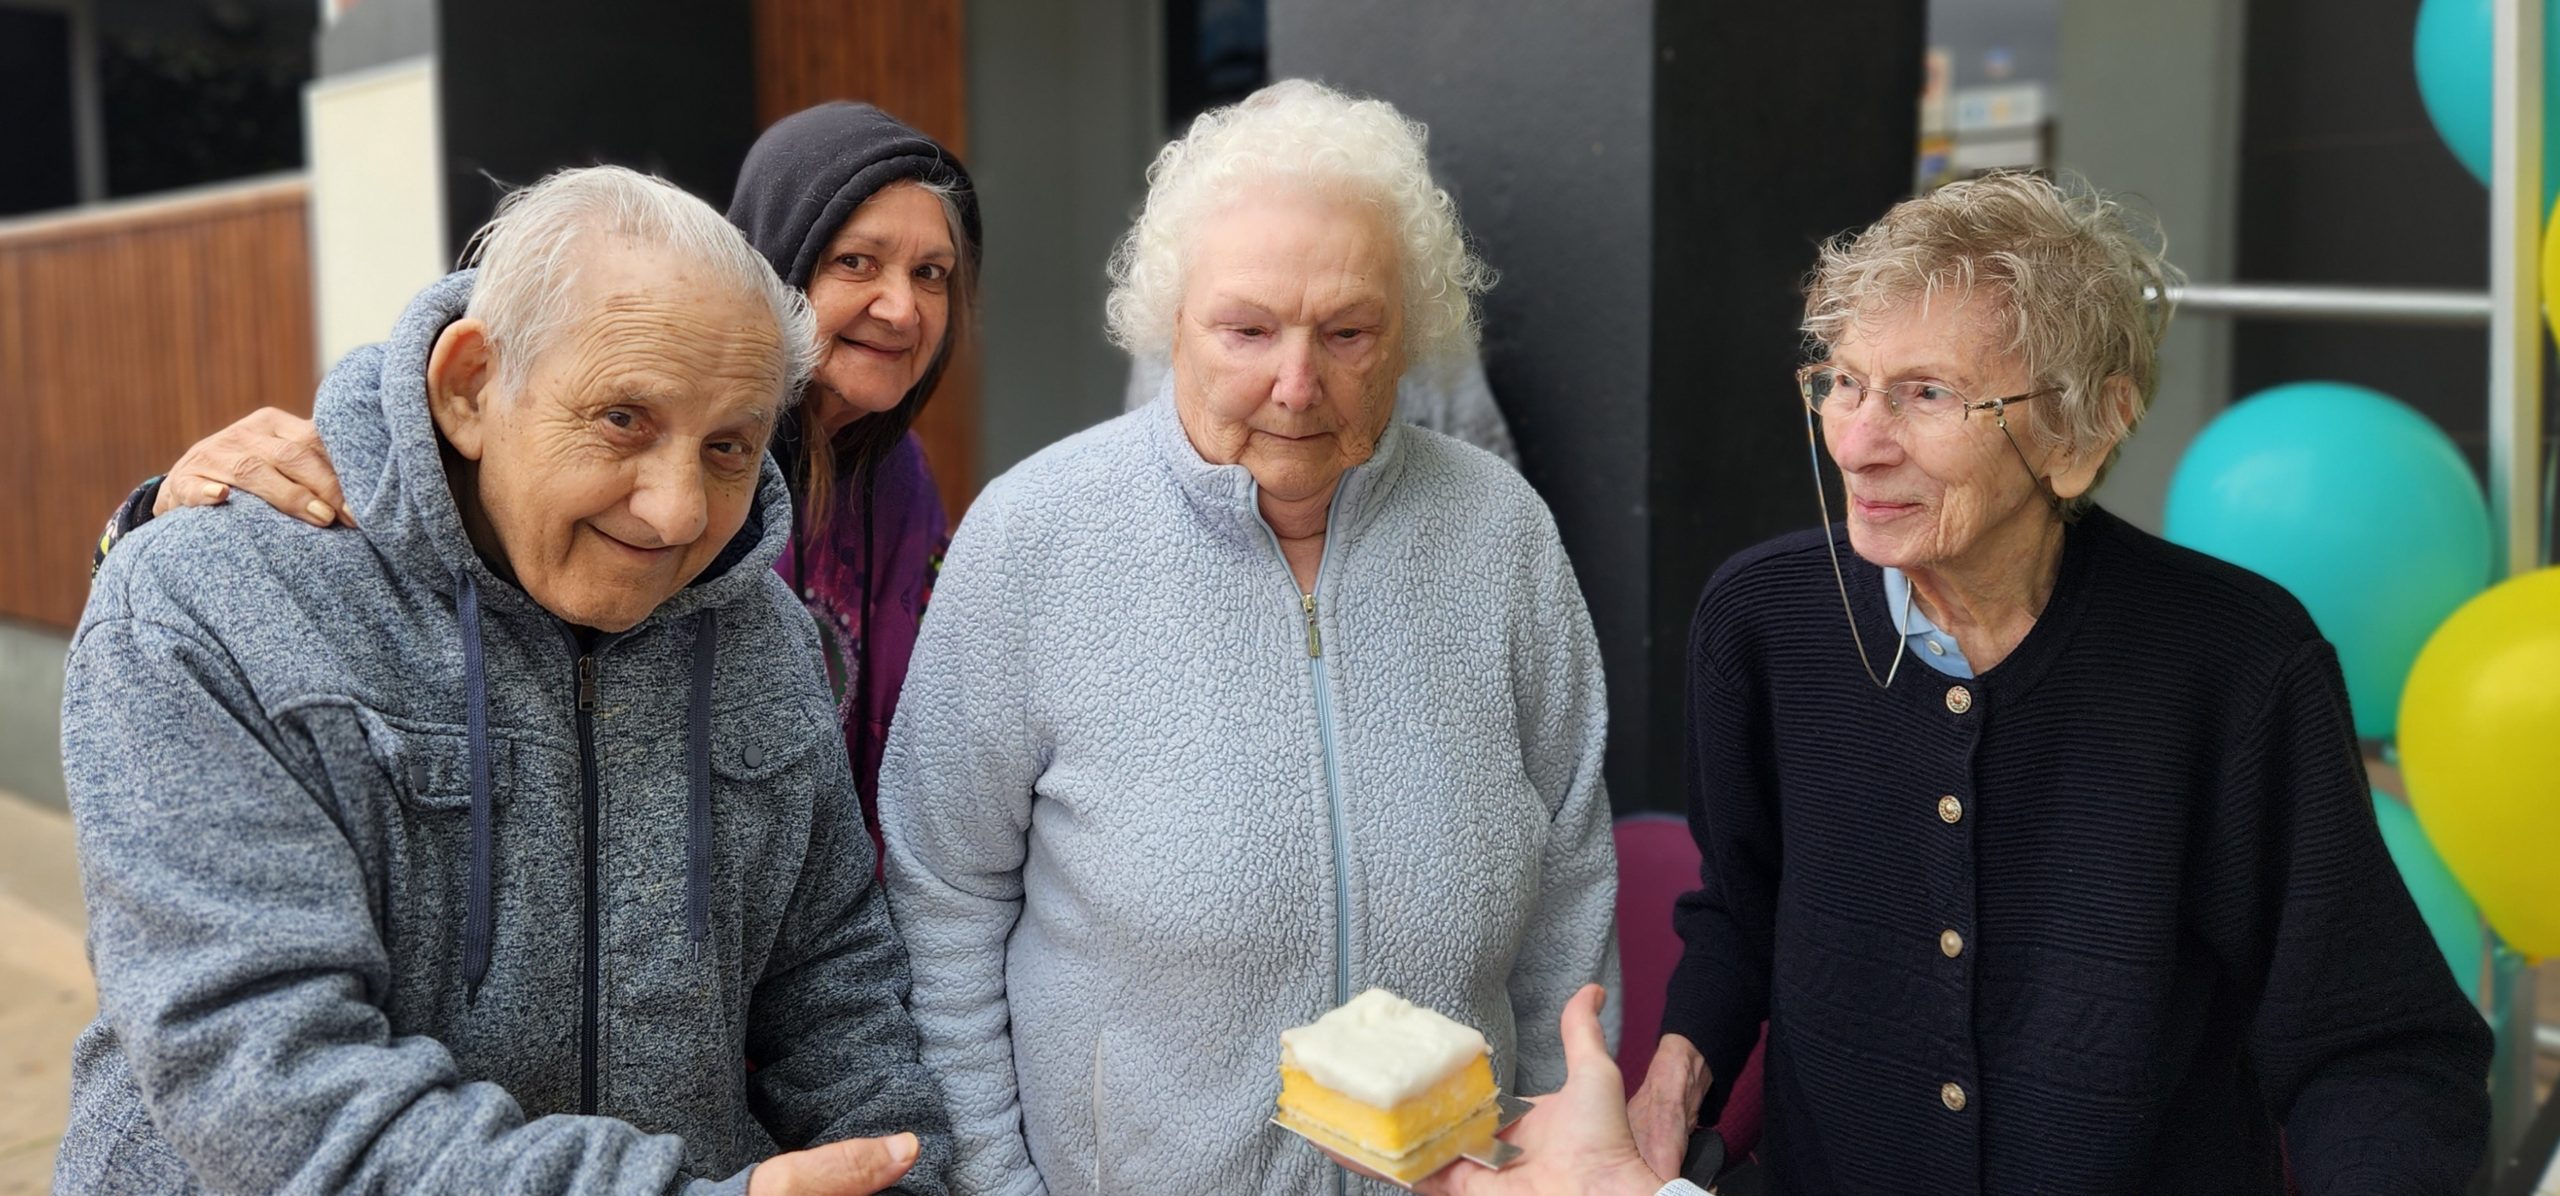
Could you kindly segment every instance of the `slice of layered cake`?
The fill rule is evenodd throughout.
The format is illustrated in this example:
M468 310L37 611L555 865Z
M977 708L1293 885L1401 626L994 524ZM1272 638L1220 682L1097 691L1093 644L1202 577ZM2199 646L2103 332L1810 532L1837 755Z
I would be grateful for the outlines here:
M1281 1088L1277 1121L1386 1177L1410 1185L1491 1139L1499 1117L1486 1040L1478 1031L1374 987L1312 1023L1282 1032Z

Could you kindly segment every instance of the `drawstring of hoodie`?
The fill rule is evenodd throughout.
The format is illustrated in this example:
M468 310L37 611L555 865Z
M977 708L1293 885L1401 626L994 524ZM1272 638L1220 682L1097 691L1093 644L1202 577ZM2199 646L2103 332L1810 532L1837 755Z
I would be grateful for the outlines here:
M490 776L485 670L479 601L475 582L467 570L459 572L459 610L465 679L470 786L470 833L463 952L467 1002L473 1003L489 968L494 920L491 889L492 791Z
M470 831L463 945L463 966L467 1002L475 1003L490 966L494 922L492 866L493 813L482 623L476 583L467 570L458 573L458 610L463 653L470 780ZM697 959L708 941L712 843L711 800L711 699L716 672L718 629L716 610L705 609L696 615L687 723L688 802L687 819L687 936Z
M688 936L697 959L708 939L712 841L710 797L711 785L710 753L711 701L716 661L718 633L717 610L705 609L697 614L688 709L688 770L689 776L687 890Z

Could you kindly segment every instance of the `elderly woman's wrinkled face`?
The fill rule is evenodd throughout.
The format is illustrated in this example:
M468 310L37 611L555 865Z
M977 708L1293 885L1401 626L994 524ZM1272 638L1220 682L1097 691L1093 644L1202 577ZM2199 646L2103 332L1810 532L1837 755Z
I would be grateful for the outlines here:
M1173 342L1176 405L1189 440L1208 462L1243 464L1268 497L1294 502L1329 494L1344 471L1368 459L1392 414L1396 385L1404 367L1399 256L1375 206L1304 190L1280 189L1221 209L1204 220L1188 246L1187 274Z
M1847 499L1846 519L1853 550L1871 563L1908 570L1970 565L1979 551L2021 520L2050 521L2051 509L2029 464L2042 471L2051 455L2032 433L2029 405L2011 406L2005 414L2026 460L2025 464L1988 411L1935 422L1894 414L1880 388L1905 379L1941 383L1971 401L2007 398L2039 389L2021 362L1999 351L1978 302L1909 304L1858 322L1832 348L1830 363L1875 389L1842 415L1825 414L1821 425L1825 443L1843 473Z
M477 321L459 321L440 338L430 365L431 405L447 444L468 463L469 485L456 485L481 552L547 610L573 624L614 632L634 626L703 571L743 526L756 491L765 444L781 408L784 359L770 306L732 286L710 285L697 267L654 247L591 242L579 277L581 322L542 352L518 393L503 393Z
M912 181L887 186L860 205L837 231L812 271L806 290L822 339L822 358L812 377L819 417L830 430L861 416L893 409L919 381L940 350L950 323L951 279L959 263L942 199Z

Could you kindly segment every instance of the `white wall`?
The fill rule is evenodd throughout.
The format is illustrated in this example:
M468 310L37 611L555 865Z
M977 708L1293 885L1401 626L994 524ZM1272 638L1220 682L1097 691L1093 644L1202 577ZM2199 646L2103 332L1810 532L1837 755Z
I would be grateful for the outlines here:
M411 297L447 271L435 60L419 57L321 78L306 89L306 136L311 188L310 224L317 348L322 369L352 348L384 339Z
M2158 215L2168 235L2170 259L2197 281L2231 281L2235 262L2244 0L2062 0L2058 162L2108 191L2126 193ZM2227 319L2182 316L2173 323L2165 346L2157 398L2099 495L2107 509L2155 532L2160 531L2167 486L2179 458L2195 434L2230 402L2230 327Z

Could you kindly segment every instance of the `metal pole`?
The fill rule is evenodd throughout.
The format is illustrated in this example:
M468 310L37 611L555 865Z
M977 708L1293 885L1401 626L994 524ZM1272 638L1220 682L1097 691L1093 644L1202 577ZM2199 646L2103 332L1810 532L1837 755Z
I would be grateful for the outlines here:
M2491 323L2495 302L2488 292L2414 289L2224 283L2188 283L2169 292L2180 313L2422 325L2486 326Z
M2543 203L2544 6L2524 0L2496 0L2490 280L2495 309L2491 319L2489 499L2497 524L2498 559L2505 575L2527 572L2539 565L2538 511L2542 399L2542 335L2538 272L2545 209Z
M2495 307L2491 318L2488 482L2499 567L2508 576L2538 567L2542 335L2538 273L2543 215L2544 0L2493 0L2493 150L2490 285ZM2503 1169L2534 1117L2535 973L2501 943L2492 968L2492 1014L2499 1046L2491 1083L2493 1156Z
M2546 1160L2519 1158L2518 1150L2537 1113L2534 1068L2538 1046L2535 972L2527 959L2493 935L2491 958L2491 1008L2488 1013L2495 1043L2491 1081L2493 1177L2500 1186L2507 1184L2507 1171L2519 1165L2539 1171Z

